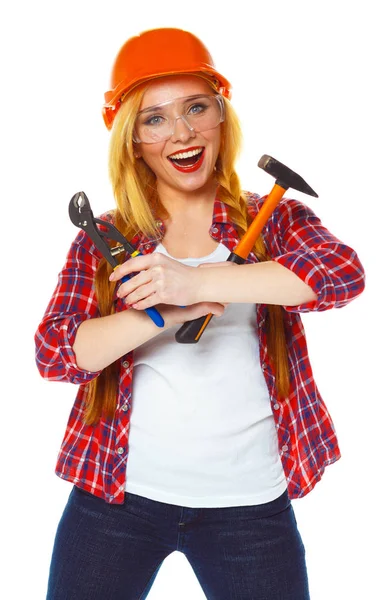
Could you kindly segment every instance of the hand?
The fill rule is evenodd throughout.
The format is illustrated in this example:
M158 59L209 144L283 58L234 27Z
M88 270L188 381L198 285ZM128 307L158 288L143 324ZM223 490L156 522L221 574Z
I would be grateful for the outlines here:
M117 295L124 300L126 304L142 310L162 303L180 306L187 306L198 302L197 293L197 287L199 283L195 267L190 267L160 253L156 252L151 254L137 256L128 260L114 270L110 277L110 281L117 281L126 275L136 272L136 275L120 285Z
M200 302L184 308L180 308L175 306L165 305L161 305L157 307L164 318L167 326L171 326L185 323L187 321L191 321L210 314L219 317L223 315L225 308L230 303L218 302ZM205 263L201 264L196 268L203 268L237 266L235 262L225 261L224 262L214 263Z
M156 306L157 310L161 313L165 321L165 326L166 328L177 325L182 325L187 321L191 321L212 313L215 317L219 317L223 315L225 308L225 304L213 302L200 302L192 305L189 305L184 308L167 304L160 304Z

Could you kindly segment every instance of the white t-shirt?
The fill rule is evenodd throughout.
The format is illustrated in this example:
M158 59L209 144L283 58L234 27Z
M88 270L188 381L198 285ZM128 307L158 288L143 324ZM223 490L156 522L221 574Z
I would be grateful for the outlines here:
M259 504L271 501L283 493L287 485L279 454L277 436L266 383L260 364L258 339L256 331L256 303L234 303L227 306L221 317L213 317L197 344L180 344L175 341L175 334L181 325L173 327L138 347L134 351L132 410L129 433L126 491L158 501L188 507L226 507ZM229 249L221 243L210 255L198 258L173 259L196 268L199 264L226 261L230 253ZM170 256L160 243L154 251Z

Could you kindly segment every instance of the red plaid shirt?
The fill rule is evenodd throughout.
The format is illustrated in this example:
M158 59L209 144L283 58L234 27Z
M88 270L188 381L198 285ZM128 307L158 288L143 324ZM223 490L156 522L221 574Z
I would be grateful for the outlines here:
M278 437L278 447L287 482L289 498L300 498L307 494L321 478L326 466L341 458L333 423L315 383L309 360L305 335L300 313L342 307L363 292L365 277L363 267L355 251L340 241L329 232L310 208L296 200L283 198L265 226L262 233L269 255L297 275L311 287L317 295L317 300L297 306L285 306L283 311L288 332L288 350L290 366L290 395L280 403L275 395L274 376L267 354L266 323L267 305L257 304L256 332L260 343L260 360L268 389ZM121 357L117 409L113 420L100 419L97 425L92 426L83 424L84 406L88 382L97 376L99 372L90 372L78 368L73 350L73 345L78 326L86 319L98 317L99 313L93 283L95 271L102 256L85 233L80 231L70 249L56 288L36 333L36 362L41 375L47 380L71 382L79 386L56 465L56 474L110 503L123 503L125 487L126 465L129 454L129 426L131 410L133 359L132 351ZM210 236L233 251L239 241L237 232L228 217L227 206L216 197ZM142 254L152 253L159 241L138 234L131 242ZM255 194L247 193L248 210L254 218L265 199ZM126 310L123 300L115 297L116 311ZM105 213L101 218L112 221L113 213ZM246 263L258 262L252 252ZM166 229L161 221L162 235Z

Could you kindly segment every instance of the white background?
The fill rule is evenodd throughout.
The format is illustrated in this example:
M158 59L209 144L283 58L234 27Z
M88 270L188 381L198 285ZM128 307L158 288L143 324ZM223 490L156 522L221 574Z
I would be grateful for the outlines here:
M261 154L270 154L302 175L319 194L318 200L292 191L291 195L307 203L338 238L355 248L367 272L367 286L363 295L345 308L303 315L315 378L334 421L343 457L330 467L310 495L292 502L306 549L312 600L385 599L383 570L385 555L384 449L385 413L384 358L384 280L385 176L385 46L381 1L300 1L174 2L72 1L62 2L10 2L1 15L1 106L2 296L2 446L1 543L6 554L0 592L1 598L44 600L53 538L71 486L54 475L55 462L76 390L71 384L45 382L39 377L34 361L33 334L45 310L71 242L77 232L68 217L68 203L74 192L85 190L96 215L114 206L106 165L108 137L100 112L114 57L128 37L148 28L170 26L185 28L199 36L209 48L218 68L234 84L233 103L243 123L245 143L239 171L244 188L266 195L274 181L256 166ZM197 600L205 598L185 556L175 553L167 558L147 598Z

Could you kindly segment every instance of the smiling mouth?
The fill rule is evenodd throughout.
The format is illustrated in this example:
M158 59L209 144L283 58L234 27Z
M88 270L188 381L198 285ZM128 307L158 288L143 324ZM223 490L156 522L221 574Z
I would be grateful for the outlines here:
M186 171L195 170L201 166L204 156L205 147L200 147L202 148L197 148L186 151L174 153L174 154L167 157L169 161L173 164L173 166L179 170Z

